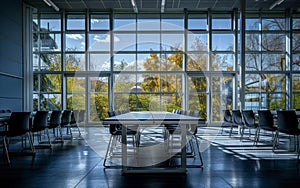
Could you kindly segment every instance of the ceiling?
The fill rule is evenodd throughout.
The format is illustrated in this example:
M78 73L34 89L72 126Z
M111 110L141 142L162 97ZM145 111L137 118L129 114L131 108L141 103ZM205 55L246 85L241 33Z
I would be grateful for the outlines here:
M114 9L121 9L126 10L133 11L133 7L130 0L51 0L60 9L64 9L70 11L82 10L87 9L93 10ZM167 12L176 9L204 10L210 9L213 10L230 10L240 7L240 0L165 0L165 7L164 12ZM245 0L246 4L246 10L269 10L270 6L275 2L280 0ZM161 0L135 0L137 7L138 11L155 10L161 11ZM283 10L287 8L295 9L295 10L300 8L300 0L284 0L281 4L274 7L273 10ZM54 11L53 7L49 7L43 0L24 0L22 1L42 11Z

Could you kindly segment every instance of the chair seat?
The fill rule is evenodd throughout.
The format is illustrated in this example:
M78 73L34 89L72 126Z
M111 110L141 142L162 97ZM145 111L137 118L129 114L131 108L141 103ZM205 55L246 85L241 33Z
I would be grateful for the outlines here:
M252 124L245 124L246 127L251 128L257 128L258 126L258 124L256 123Z
M30 129L31 132L39 132L43 130L45 130L46 127L42 126L36 126Z
M20 130L12 132L8 131L2 131L0 132L0 136L13 137L17 136L21 136L25 135L28 131L29 130Z
M127 133L125 134L129 135L133 135L137 134L137 131L132 130L128 129L127 128ZM113 135L122 135L122 130L117 130L111 133Z
M299 136L300 134L300 129L288 130L280 129L279 131L283 133L285 133L291 135Z

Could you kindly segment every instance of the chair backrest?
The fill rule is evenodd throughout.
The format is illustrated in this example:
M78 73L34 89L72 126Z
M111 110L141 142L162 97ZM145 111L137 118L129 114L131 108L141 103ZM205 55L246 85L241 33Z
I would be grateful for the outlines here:
M256 126L255 121L255 116L253 110L242 110L242 114L244 121L245 125L250 127L254 127Z
M71 115L70 125L71 124L76 124L78 122L79 118L79 112L81 111L77 110L72 110Z
M64 126L69 124L70 123L71 115L72 111L70 110L64 110L61 117L61 126Z
M122 125L120 124L110 124L109 129L110 134L115 134L117 130L118 131L121 131L122 129ZM114 111L108 111L108 115L109 117L113 117L116 116L116 112Z
M277 110L278 124L278 130L281 132L294 135L296 132L300 132L298 130L298 121L296 113L294 110L279 110L278 112Z
M50 118L49 125L52 126L59 126L61 122L61 114L62 112L58 110L53 110L55 111L52 111Z
M34 117L34 118L33 122L32 127L45 127L45 128L47 127L48 115L48 111L37 111Z
M31 112L12 112L8 123L8 131L14 134L15 135L21 135L29 131L30 127L29 121L30 119Z
M258 124L260 128L265 129L274 129L274 118L271 111L269 110L258 110L258 116L259 120Z
M81 123L85 121L85 116L86 110L80 110L78 117L78 123Z
M232 117L231 113L229 109L225 109L227 110L224 110L224 121L230 123L232 123Z
M240 110L232 110L232 122L235 124L239 125L243 125L242 115Z
M192 133L192 134L196 135L197 133L197 124L192 124L190 125L190 129ZM200 112L198 111L191 111L190 114L190 116L197 117L198 119Z

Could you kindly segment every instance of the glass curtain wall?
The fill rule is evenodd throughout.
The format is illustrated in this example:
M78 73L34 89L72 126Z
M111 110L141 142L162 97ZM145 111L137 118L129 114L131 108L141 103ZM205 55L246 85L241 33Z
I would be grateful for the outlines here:
M237 55L238 33L236 12L188 12L172 14L151 13L125 14L117 12L90 12L39 13L34 14L33 25L33 71L34 85L33 98L34 110L77 109L87 109L89 122L97 122L106 117L108 109L115 109L135 111L140 110L161 110L170 111L174 109L199 110L202 117L211 122L217 122L222 120L222 110L227 109L235 109L234 94L239 86L234 84L239 82L238 77ZM246 12L246 63L245 108L252 109L300 108L299 103L300 92L299 85L300 78L299 59L300 14L281 12Z

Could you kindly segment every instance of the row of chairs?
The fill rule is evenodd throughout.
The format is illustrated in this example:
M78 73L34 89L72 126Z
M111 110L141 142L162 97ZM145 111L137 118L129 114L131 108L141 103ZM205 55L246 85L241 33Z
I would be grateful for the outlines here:
M54 137L55 142L59 140L62 144L64 140L62 132L62 128L66 127L69 132L70 130L70 136L73 140L72 128L77 128L80 137L81 135L79 124L84 122L85 110L66 110L62 111L56 110L50 113L47 111L38 111L34 113L28 112L12 112L10 116L7 121L5 129L2 131L0 131L0 134L3 138L3 143L8 163L10 164L10 160L8 147L9 143L9 138L14 137L22 137L22 148L23 146L23 137L28 138L31 150L33 155L35 155L35 148L42 146L47 148L51 148L51 144L54 143L50 140L49 129L53 129ZM42 133L45 133L47 137L47 142L45 143L41 140ZM34 137L38 135L38 145L34 145ZM58 129L60 133L60 137L56 136L56 129ZM41 142L44 145L39 145Z
M279 133L282 133L294 136L295 138L295 149L298 150L298 160L300 151L299 146L299 140L300 130L298 127L299 124L295 110L277 110L275 115L269 110L258 110L258 121L256 121L255 113L251 110L235 110L229 111L231 110L224 110L224 121L222 125L222 131L223 133L223 128L228 127L230 128L229 136L231 137L233 130L233 128L238 127L240 130L240 140L242 141L244 134L245 129L248 128L249 130L249 139L251 135L251 129L255 129L254 140L254 145L258 144L260 136L260 130L270 131L272 134L273 152L275 152L276 147L279 143Z

